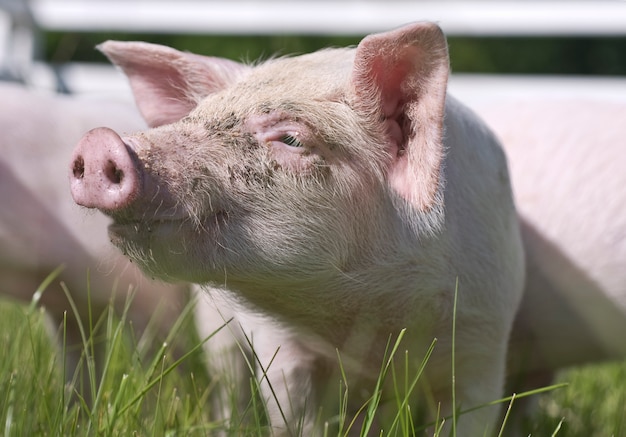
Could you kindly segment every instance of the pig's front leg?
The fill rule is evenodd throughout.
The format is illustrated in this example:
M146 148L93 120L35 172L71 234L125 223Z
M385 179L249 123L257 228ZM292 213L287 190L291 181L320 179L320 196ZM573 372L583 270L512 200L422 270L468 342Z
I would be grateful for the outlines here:
M251 394L249 390L253 370L256 374L272 428L274 436L313 435L313 421L308 419L310 415L305 411L307 403L312 406L311 399L315 360L290 337L274 327L275 322L257 314L250 314L227 297L228 291L204 286L194 288L196 301L195 312L196 324L201 340L209 339L203 344L210 378L220 381L212 398L212 409L215 419L233 425L238 422L236 414L246 410Z
M421 337L422 342L403 342L396 358L403 356L406 351L409 355L409 378L416 377L428 346L435 339L434 348L418 381L417 385L407 401L412 411L421 413L417 425L428 426L427 435L452 436L453 417L456 413L456 436L467 437L490 435L498 428L497 419L502 406L482 407L502 397L505 368L508 329L502 327L499 321L468 316L460 309L457 315L455 340L453 345L452 319L441 320L443 328ZM388 374L383 395L388 400L382 429L387 432L397 410L395 393L397 382ZM401 359L395 362L395 375L407 375L406 363ZM429 328L412 326L406 330L405 339L420 337L412 334L416 330L423 333ZM477 332L488 334L477 338ZM439 434L434 432L441 427Z
M255 328L253 340L254 355L257 362L257 376L274 436L315 436L316 425L315 421L318 403L316 390L325 385L322 381L317 380L320 376L316 370L320 360L318 356L306 349L287 332L275 328L271 322L265 325Z
M473 350L466 351L461 350L456 353L455 390L456 394L453 405L451 398L446 410L446 415L451 415L455 406L458 413L474 408L483 406L502 397L505 371L506 341L502 341L499 345L476 344L476 342L472 343ZM467 414L457 415L456 436L475 436L490 435L494 433L501 407L496 406L482 408ZM452 420L448 420L442 435L448 435L447 430L452 429Z
M228 428L238 421L236 415L246 410L250 396L250 379L253 375L250 366L254 361L249 353L248 342L242 328L240 319L236 315L237 311L229 301L224 298L223 291L206 286L194 286L192 290L195 303L194 312L196 329L203 344L204 355L208 373L212 380L217 382L216 387L211 397L211 410L215 421L223 421ZM220 435L231 435L225 430Z

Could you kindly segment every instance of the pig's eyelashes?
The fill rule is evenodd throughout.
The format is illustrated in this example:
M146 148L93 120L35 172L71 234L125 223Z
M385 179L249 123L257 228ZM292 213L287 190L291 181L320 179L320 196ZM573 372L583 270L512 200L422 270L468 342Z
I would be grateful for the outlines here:
M280 139L280 142L292 147L299 148L304 147L303 143L297 138L294 136L288 134L284 134Z

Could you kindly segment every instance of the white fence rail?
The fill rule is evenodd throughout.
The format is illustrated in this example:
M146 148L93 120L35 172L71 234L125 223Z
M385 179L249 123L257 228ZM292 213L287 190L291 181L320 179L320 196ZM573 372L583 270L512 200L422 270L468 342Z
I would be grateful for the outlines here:
M626 1L592 0L482 0L390 0L384 1L332 0L268 0L264 1L236 0L30 0L0 0L0 74L17 77L36 87L53 90L57 88L60 80L73 92L115 93L128 98L128 88L124 79L109 66L71 64L54 71L45 64L33 60L34 35L39 30L68 31L107 31L192 34L364 34L389 29L410 21L421 20L437 21L448 35L491 36L549 35L572 36L588 35L601 36L626 36ZM626 100L626 79L605 79L475 76L455 76L451 83L451 89L472 99L480 99L481 95L541 93L547 95L558 95L575 90L577 94L593 95Z
M341 1L319 0L216 1L184 0L179 1L85 0L33 0L31 4L36 21L42 28L54 30L98 31L128 31L166 33L225 34L364 34L393 28L410 21L425 20L438 21L447 34L481 35L626 35L626 1L593 0L589 1L573 0L486 1L416 0Z

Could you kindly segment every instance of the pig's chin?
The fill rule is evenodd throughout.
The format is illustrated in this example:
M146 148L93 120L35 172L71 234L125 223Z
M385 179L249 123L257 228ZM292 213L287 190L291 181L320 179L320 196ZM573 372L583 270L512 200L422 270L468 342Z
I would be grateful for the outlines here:
M182 220L160 220L156 221L136 221L115 221L109 225L108 230L112 243L121 248L133 244L139 245L150 244L151 242L160 241L164 238L168 239L184 226Z
M186 281L193 280L189 267L190 248L198 244L198 239L207 239L206 230L199 232L198 228L183 220L167 220L161 221L134 223L123 223L115 222L109 225L109 236L112 243L145 271L151 275L164 280L181 280Z

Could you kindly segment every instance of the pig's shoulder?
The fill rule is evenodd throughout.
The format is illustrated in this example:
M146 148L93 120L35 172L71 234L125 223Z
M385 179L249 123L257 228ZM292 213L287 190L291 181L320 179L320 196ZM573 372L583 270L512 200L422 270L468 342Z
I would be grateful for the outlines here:
M467 145L468 147L485 149L492 153L501 153L501 147L497 138L482 118L472 109L453 96L449 94L446 97L446 106L444 122L445 130L445 138L447 148L457 145Z
M448 95L446 101L444 140L446 151L446 159L445 163L447 184L451 186L464 186L463 190L480 187L479 191L486 190L497 198L507 194L501 191L501 187L508 187L509 181L507 169L507 160L503 149L497 137L482 119L474 111L452 96ZM495 195L491 189L496 190L499 194Z

